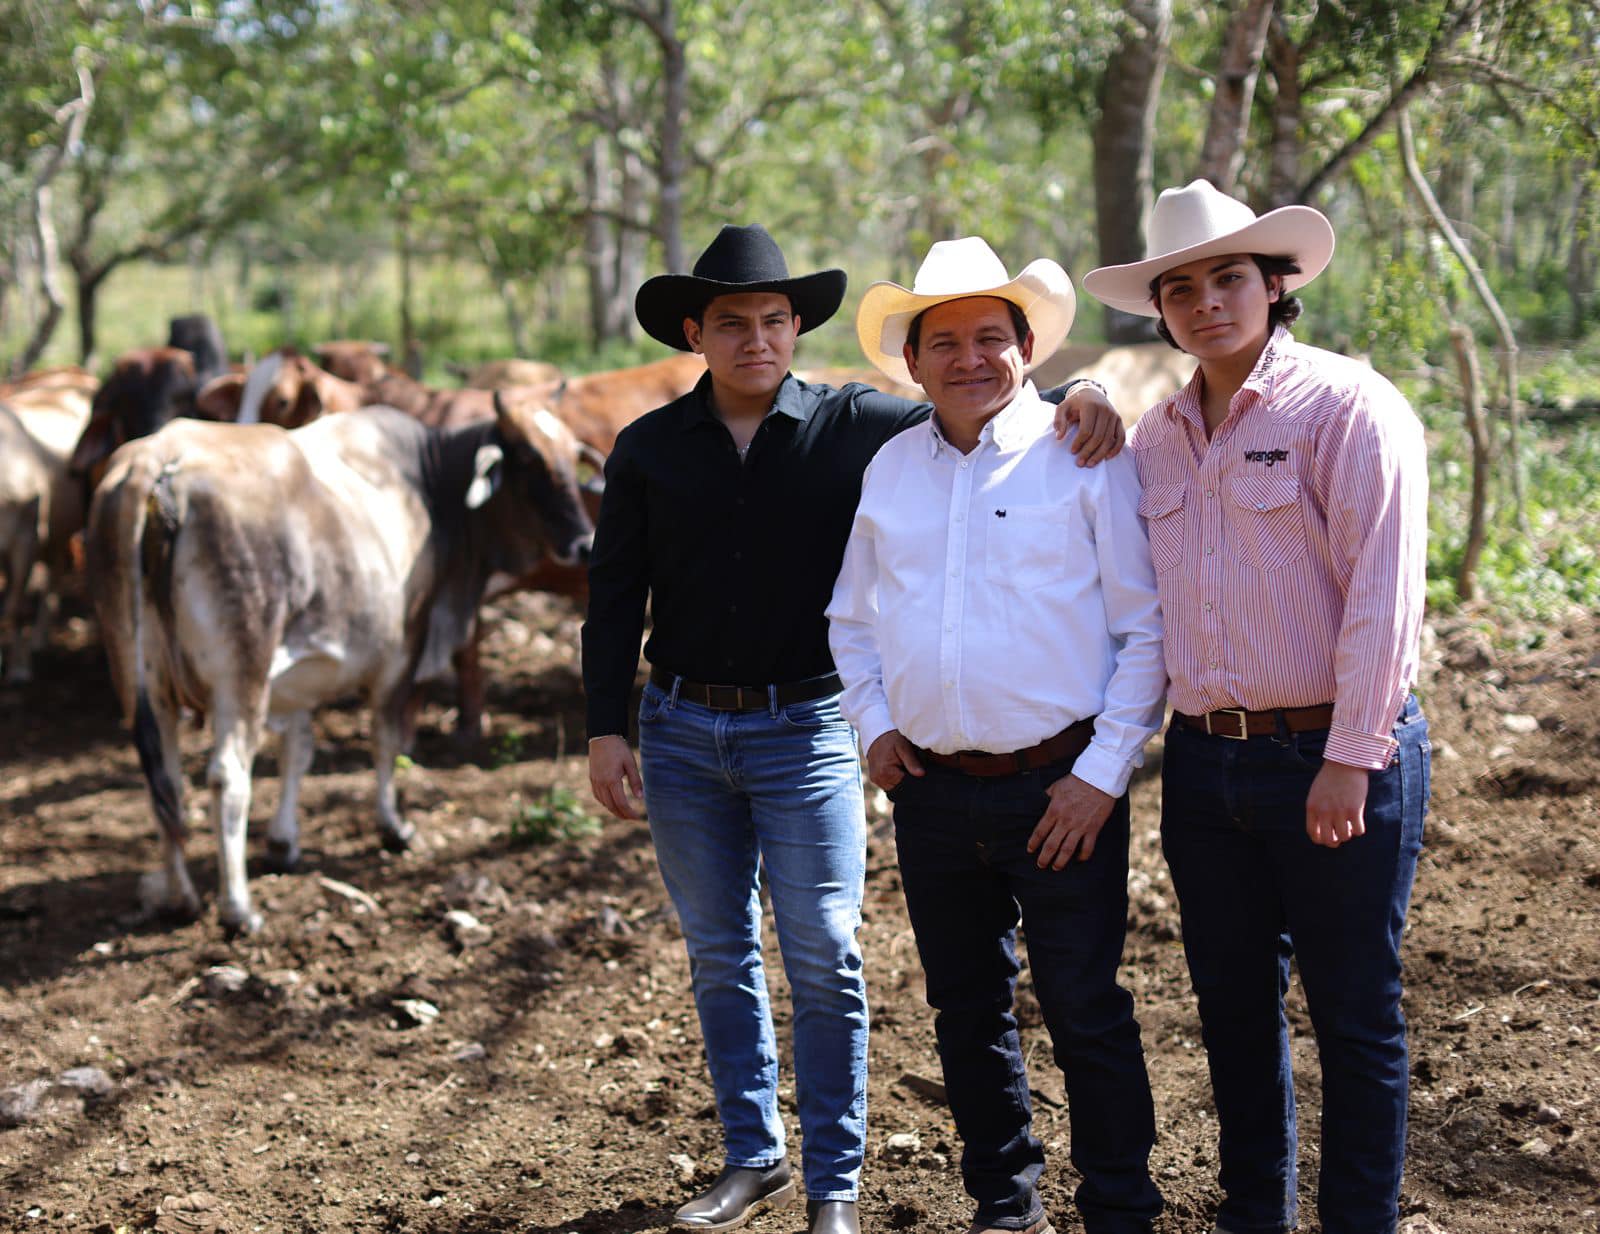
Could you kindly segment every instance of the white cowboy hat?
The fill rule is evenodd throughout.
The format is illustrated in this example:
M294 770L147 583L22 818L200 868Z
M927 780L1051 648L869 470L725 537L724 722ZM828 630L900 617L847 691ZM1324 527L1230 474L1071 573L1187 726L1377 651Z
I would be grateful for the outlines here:
M1283 288L1287 293L1310 282L1328 266L1335 244L1332 225L1321 212L1302 205L1285 206L1257 217L1247 205L1222 193L1207 181L1199 178L1183 188L1168 188L1161 193L1151 215L1145 261L1100 267L1083 276L1084 288L1101 302L1127 313L1150 317L1161 315L1150 294L1149 282L1166 271L1204 257L1237 253L1290 258L1300 266L1300 273L1284 276Z
M902 353L910 323L920 313L945 301L978 296L991 296L1007 300L1021 308L1035 337L1030 367L1038 367L1058 349L1066 337L1074 317L1076 298L1070 278L1059 264L1046 258L1033 261L1012 280L1000 259L981 237L935 242L917 272L910 290L890 281L875 282L867 289L856 316L857 337L868 361L892 380L905 384L915 384Z

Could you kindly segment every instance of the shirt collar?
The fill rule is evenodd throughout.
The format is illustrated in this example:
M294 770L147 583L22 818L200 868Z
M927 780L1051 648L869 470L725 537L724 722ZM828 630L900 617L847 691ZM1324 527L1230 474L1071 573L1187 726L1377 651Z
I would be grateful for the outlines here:
M810 419L821 397L812 389L799 382L791 372L786 374L774 398L773 404L767 415L779 413L802 424ZM691 392L682 401L682 414L679 427L684 431L689 431L705 423L719 423L713 409L711 395L711 376L709 372L702 375Z
M1037 417L1041 408L1046 408L1053 415L1053 410L1044 404L1031 380L1025 380L1010 403L986 423L980 432L978 450L991 442L1002 451L1014 449L1028 444L1038 436ZM954 449L940 429L936 412L928 417L929 439L929 457L934 458L945 448Z
M1275 381L1283 363L1286 359L1285 352L1294 339L1286 325L1278 324L1272 331L1251 372L1234 396L1235 401L1248 392L1254 402L1269 403ZM1189 381L1173 398L1169 406L1169 415L1174 418L1185 418L1200 426L1205 422L1199 393L1204 379L1198 366Z

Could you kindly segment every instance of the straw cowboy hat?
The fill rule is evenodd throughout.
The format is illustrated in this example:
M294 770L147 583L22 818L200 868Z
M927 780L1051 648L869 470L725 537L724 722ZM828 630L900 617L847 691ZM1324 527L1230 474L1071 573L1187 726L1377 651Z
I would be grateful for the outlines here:
M910 323L918 314L946 301L977 296L991 296L1011 301L1023 311L1035 338L1030 368L1039 366L1064 342L1074 317L1076 297L1070 278L1057 262L1039 258L1010 279L1003 263L984 240L975 236L935 243L920 266L910 290L890 281L875 282L867 289L856 316L857 336L867 360L888 377L903 384L915 384L903 355Z
M1283 277L1285 293L1306 285L1327 267L1335 247L1334 232L1328 219L1316 209L1298 205L1285 206L1257 217L1247 205L1222 193L1207 181L1199 178L1183 188L1170 188L1161 192L1151 216L1145 261L1100 267L1083 276L1083 287L1099 301L1129 314L1156 317L1161 313L1151 298L1149 284L1158 275L1189 262L1215 255L1246 254L1290 258L1300 266L1300 272Z
M846 272L837 268L791 278L782 251L762 225L739 226L725 225L699 258L690 275L670 274L650 278L638 288L635 305L637 319L650 336L676 349L690 351L682 325L684 319L698 314L717 296L771 291L788 295L803 334L823 324L837 311L846 290Z

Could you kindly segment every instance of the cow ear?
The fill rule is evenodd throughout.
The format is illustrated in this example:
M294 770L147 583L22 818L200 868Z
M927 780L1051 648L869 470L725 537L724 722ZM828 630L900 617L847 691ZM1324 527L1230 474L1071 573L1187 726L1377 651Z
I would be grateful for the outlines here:
M113 416L109 414L102 414L91 418L80 437L69 462L69 473L87 475L93 467L111 454L121 444Z
M502 477L503 450L499 445L487 444L478 449L475 456L473 478L466 492L465 503L468 509L478 509L490 499L498 488Z

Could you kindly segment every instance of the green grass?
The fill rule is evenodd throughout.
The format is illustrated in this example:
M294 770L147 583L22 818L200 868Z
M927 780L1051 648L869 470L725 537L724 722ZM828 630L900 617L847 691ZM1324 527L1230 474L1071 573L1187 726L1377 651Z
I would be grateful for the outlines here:
M546 790L535 802L522 805L512 816L509 829L509 839L514 846L542 846L557 842L578 839L598 834L601 829L601 821L585 809L576 793L562 786L554 786Z

